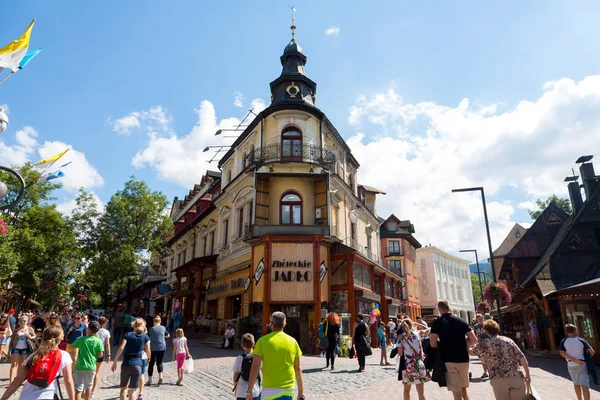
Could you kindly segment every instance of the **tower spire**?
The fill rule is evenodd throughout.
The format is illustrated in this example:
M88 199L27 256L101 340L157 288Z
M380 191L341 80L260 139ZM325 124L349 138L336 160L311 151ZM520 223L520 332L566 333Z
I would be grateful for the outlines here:
M292 39L296 38L295 37L295 28L296 30L295 21L295 14L296 10L294 6L291 6L292 14L292 24L290 28L291 28L292 32Z

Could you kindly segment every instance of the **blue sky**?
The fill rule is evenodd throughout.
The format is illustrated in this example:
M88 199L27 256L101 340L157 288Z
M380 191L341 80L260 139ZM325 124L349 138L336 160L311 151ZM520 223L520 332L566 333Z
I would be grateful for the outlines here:
M513 222L528 222L525 206L535 198L564 190L562 180L578 155L591 152L582 142L562 147L563 131L578 124L586 129L569 133L577 139L597 130L600 89L593 78L600 66L597 42L600 32L595 16L600 15L600 3L595 1L495 2L297 1L297 38L308 58L307 75L318 83L317 106L325 111L356 152L364 177L388 192L379 209L417 222L417 233L423 243L431 241L450 250L484 243L480 212L474 197L449 200L443 213L429 212L427 200L450 197L445 187L427 182L432 174L452 174L451 184L485 184L489 188L495 241L498 246ZM65 171L64 183L72 179L71 189L62 191L57 202L66 203L73 199L74 184L81 182L106 202L131 174L170 196L184 195L189 187L173 181L163 167L162 176L150 153L163 149L147 135L183 138L194 135L194 126L209 130L205 118L212 106L217 119L242 118L252 99L269 100L269 82L280 74L279 56L289 40L290 10L285 2L115 1L91 2L38 0L0 3L0 42L4 44L19 37L33 17L37 18L30 45L44 50L34 61L0 87L0 104L8 105L11 123L0 139L5 146L34 161L56 141L71 145L101 178L83 179L76 172L88 171L75 163ZM135 112L141 125L125 135L115 132L115 122ZM17 140L17 131L32 126L38 146L27 152ZM392 176L381 179L381 165L370 161L391 147L401 149L387 160ZM142 113L160 105L167 120L161 127ZM545 141L560 148L544 145L541 160L523 161ZM537 112L519 112L532 102L541 116L535 121L522 121ZM215 143L204 133L193 141L198 147ZM200 166L183 172L198 182L203 171ZM152 149L135 167L131 161L143 149ZM243 107L234 106L235 91L243 95ZM339 27L339 34L325 35L330 27ZM527 143L511 142L530 133ZM566 108L561 98L572 99ZM531 183L540 177L545 185ZM458 135L454 128L470 133ZM561 84L545 85L566 78Z

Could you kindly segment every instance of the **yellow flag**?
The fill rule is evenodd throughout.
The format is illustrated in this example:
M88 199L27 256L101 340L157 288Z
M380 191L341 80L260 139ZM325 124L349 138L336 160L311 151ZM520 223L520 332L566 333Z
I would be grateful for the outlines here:
M50 163L53 163L60 159L65 154L71 149L69 148L67 148L67 149L60 153L55 155L41 160L35 163L34 165L38 166L43 165Z
M32 29L36 19L33 19L29 26L20 38L1 48L0 49L0 68L9 68L13 71L17 71L20 63L27 51L29 44Z

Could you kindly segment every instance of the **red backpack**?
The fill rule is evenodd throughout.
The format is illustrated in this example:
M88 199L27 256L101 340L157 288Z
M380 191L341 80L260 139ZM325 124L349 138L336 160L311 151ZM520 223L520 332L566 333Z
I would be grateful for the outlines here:
M29 369L27 376L27 381L33 385L42 388L47 388L52 384L59 374L62 358L62 354L60 350L57 349L50 352Z

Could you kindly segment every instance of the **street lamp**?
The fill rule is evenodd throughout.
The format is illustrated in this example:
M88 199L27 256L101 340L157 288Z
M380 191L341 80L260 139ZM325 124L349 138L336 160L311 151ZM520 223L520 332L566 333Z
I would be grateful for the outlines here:
M4 111L2 107L0 107L0 133L4 132L7 128L9 120L7 115Z
M452 193L466 192L479 191L481 194L486 230L488 244L488 248L490 256L490 260L492 272L492 282L496 283L496 276L495 269L493 252L492 248L488 217L484 189L483 187L473 187L469 188L452 189ZM500 308L500 303L497 299L496 304L497 311L499 327L501 332L503 332L503 327L502 316Z
M16 206L23 198L25 194L25 184L24 180L19 173L12 169L4 166L0 166L0 171L4 171L10 175L12 175L16 181L11 183L10 191L6 183L6 182L0 180L0 211L8 210ZM7 198L7 196L10 192L10 196ZM2 200L6 198L6 200Z
M472 249L468 250L459 250L459 252L474 252L475 254L477 269L479 284L480 291L481 295L481 299L483 300L483 291L481 281L481 275L480 268L478 260L477 250L475 249Z

